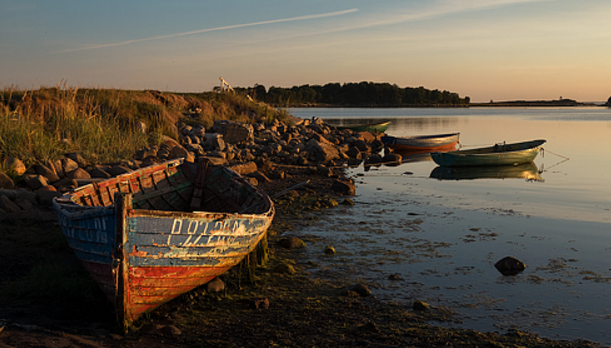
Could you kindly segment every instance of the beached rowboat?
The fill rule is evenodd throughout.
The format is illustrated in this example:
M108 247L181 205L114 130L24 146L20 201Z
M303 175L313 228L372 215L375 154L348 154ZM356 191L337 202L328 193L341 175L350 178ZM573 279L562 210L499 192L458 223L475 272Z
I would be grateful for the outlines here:
M355 131L365 131L375 133L384 133L387 129L391 123L392 122L388 121L386 122L380 123L376 123L360 124L352 125L336 126L336 128L341 130L344 129L349 129Z
M127 330L131 323L143 314L180 295L210 281L241 261L264 237L274 215L274 207L270 198L239 175L227 168L208 165L206 161L200 166L179 159L151 166L104 181L83 186L55 200L53 204L58 213L59 221L68 242L81 262L114 305L119 323Z
M509 144L502 143L490 147L467 150L462 150L446 152L432 152L431 156L434 162L441 166L473 166L496 165L514 165L531 162L536 157L546 140L533 140L529 141Z
M459 133L452 133L448 134L428 135L421 135L405 137L383 136L381 139L385 146L389 148L394 152L401 153L399 152L408 153L420 153L436 151L448 151L455 150L459 139Z

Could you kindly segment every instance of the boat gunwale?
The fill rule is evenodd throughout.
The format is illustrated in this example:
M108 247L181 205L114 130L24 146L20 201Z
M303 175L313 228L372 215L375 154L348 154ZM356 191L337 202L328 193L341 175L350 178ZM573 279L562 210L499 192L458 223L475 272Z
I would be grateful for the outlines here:
M536 140L527 141L505 144L496 144L492 146L481 148L466 150L460 150L445 152L432 152L431 154L439 153L443 153L445 155L459 156L468 155L470 156L477 155L487 156L497 154L509 154L519 152L525 152L531 150L540 149L547 141L543 139L538 139ZM494 151L486 152L484 151L494 150L496 146L507 146L524 144L528 144L530 143L539 143L539 144L532 146L516 150L505 151Z
M445 138L451 138L455 136L459 136L461 134L458 132L456 133L437 134L425 135L403 136L393 136L387 135L382 137L382 138L403 139L411 140L416 139L424 139Z
M242 217L246 218L253 217L273 216L275 212L274 204L270 197L264 192L250 183L230 168L222 167L221 170L228 172L232 177L233 180L238 180L249 187L256 194L261 195L261 201L245 208L252 208L266 203L269 208L259 213L222 212L208 211L159 210L155 209L130 209L132 214L145 215L151 216L155 215L163 217L177 215L194 218L202 218L208 215L223 215L227 218L234 217ZM76 188L52 200L52 204L56 211L60 212L70 219L83 219L95 216L113 214L116 208L116 206L114 202L106 206L94 206L81 204L74 201L72 197L81 191L91 188L99 193L99 186L100 182L92 182L92 183ZM170 166L176 167L184 163L184 158L179 158L143 168L102 181L102 183L112 180L119 184L124 183L128 183L130 179L140 173L144 174L143 169L148 173L161 171ZM133 192L125 192L133 195ZM158 166L157 170L152 169Z

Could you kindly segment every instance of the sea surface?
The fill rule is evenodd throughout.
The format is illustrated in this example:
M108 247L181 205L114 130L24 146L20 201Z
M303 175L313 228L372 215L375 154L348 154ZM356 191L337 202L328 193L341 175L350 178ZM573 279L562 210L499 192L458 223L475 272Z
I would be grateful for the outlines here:
M354 274L355 278L368 284L377 298L407 305L420 299L433 306L451 308L456 312L454 321L434 324L445 326L504 332L510 329L518 329L555 339L586 339L611 346L611 109L600 107L571 108L299 108L287 110L294 116L305 118L318 117L330 124L343 125L391 120L388 135L403 136L460 132L460 146L465 149L492 145L496 143L543 139L548 140L533 165L517 168L466 170L446 174L427 156L413 156L398 166L360 167L347 171L357 184L356 205L337 208L314 225L301 227L296 233L315 237L307 250L312 257L320 255L325 245L333 245L338 253L331 257L320 257L321 269L332 267ZM515 276L502 276L493 265L506 256L516 257L527 265L525 271ZM402 280L388 280L391 274L398 274Z

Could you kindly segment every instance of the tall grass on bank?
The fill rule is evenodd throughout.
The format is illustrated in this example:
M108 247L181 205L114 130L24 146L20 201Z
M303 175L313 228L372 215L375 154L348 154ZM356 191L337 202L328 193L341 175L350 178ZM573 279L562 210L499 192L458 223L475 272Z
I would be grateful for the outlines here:
M127 99L121 91L84 90L80 91L75 88L64 89L56 88L42 88L35 91L23 91L5 90L0 95L0 158L16 157L28 164L40 159L57 159L67 152L78 151L94 162L111 162L123 158L130 158L133 154L133 149L146 146L151 140L136 128L137 117L134 117L133 108L125 108L120 104ZM162 115L147 115L153 124L158 123Z
M271 121L276 118L283 120L289 115L261 103L254 102L241 95L215 92L182 94L153 91L135 91L112 89L81 89L60 84L56 87L42 87L36 90L17 90L13 87L0 91L0 161L9 157L18 158L28 165L40 160L54 160L69 152L77 151L93 163L110 163L132 158L136 150L160 143L161 135L178 138L175 125L178 120L202 124L208 129L218 120L234 120L246 122ZM141 125L145 125L146 131L142 130Z

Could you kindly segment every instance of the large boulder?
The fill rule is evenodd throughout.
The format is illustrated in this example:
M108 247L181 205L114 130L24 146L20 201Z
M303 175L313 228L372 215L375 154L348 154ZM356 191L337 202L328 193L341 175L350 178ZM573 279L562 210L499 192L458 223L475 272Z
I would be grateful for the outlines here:
M0 208L8 213L15 213L21 211L21 208L16 204L7 197L9 196L1 195L0 196Z
M338 159L340 159L340 155L338 149L333 145L329 143L325 143L321 142L312 139L307 143L306 149L310 154L311 157L318 162L326 162Z
M244 123L236 122L232 122L227 124L224 131L223 136L224 141L230 144L236 144L249 142L254 140L254 130L252 125Z
M4 172L0 171L0 189L13 189L15 186L13 180L7 175Z

